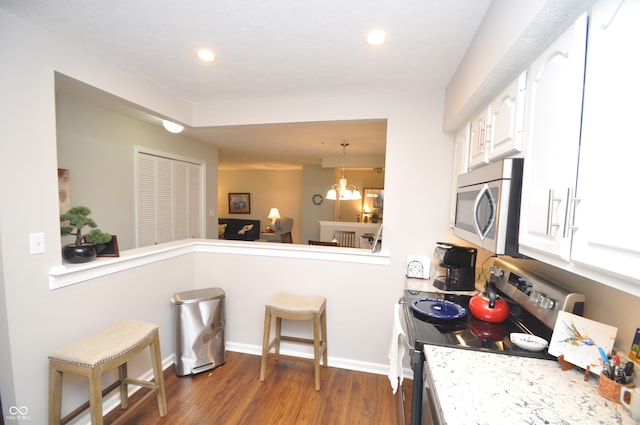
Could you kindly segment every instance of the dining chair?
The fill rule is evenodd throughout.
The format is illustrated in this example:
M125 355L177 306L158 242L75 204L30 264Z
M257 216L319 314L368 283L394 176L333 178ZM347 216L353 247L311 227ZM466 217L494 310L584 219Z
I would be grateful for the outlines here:
M334 233L334 239L338 242L339 246L344 247L355 247L355 231L345 231L336 230Z

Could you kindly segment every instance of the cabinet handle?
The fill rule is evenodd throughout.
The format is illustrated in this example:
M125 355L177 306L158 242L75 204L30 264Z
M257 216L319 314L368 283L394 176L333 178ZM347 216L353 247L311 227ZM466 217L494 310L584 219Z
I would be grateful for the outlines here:
M567 188L567 201L565 211L565 216L563 232L563 238L569 238L569 232L577 229L579 227L569 224L573 219L575 209L575 205L581 200L573 196L573 192L572 188Z
M608 21L609 22L604 23L601 27L602 30L607 30L617 15L625 0L620 0L619 4L618 5Z
M549 189L548 202L547 219L546 234L550 236L554 227L558 227L559 224L553 223L553 211L555 202L559 202L562 200L559 198L554 198L554 189Z

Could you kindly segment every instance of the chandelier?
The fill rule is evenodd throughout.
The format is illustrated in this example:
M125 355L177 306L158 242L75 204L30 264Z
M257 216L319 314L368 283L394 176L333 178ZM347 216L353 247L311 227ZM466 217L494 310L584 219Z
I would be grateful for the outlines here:
M341 145L343 147L342 170L341 177L337 183L333 184L327 193L326 199L331 200L358 200L362 198L361 194L354 185L349 185L344 175L344 162L346 154L346 148L349 144L345 142L341 143Z

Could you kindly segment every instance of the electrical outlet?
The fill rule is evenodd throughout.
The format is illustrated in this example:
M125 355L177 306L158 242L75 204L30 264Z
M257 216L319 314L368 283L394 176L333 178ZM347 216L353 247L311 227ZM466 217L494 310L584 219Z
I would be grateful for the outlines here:
M215 212L214 209L209 209L209 217L213 217L215 216Z
M44 233L32 233L29 235L30 247L30 255L45 253L45 237Z

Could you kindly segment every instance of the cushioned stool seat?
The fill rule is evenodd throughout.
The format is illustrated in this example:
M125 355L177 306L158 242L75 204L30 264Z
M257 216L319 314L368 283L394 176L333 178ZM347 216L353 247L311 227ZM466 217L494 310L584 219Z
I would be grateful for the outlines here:
M162 371L158 328L155 324L138 321L121 321L92 336L54 351L49 356L49 425L55 425L67 423L89 407L93 425L103 425L102 406L102 396L119 387L122 409L128 409L128 396L127 385L137 385L153 389L136 404L140 404L150 396L156 393L160 416L165 417L167 412L166 396ZM80 407L61 419L62 380L65 373L87 376L89 380L89 402ZM154 381L146 381L127 377L127 361L149 346L154 376ZM119 371L119 380L102 391L101 374L117 367Z
M285 293L278 293L268 300L265 306L265 318L260 377L261 382L265 380L267 363L269 357L306 361L312 361L314 365L315 385L316 390L320 390L320 357L322 357L324 367L327 367L327 343L326 320L326 298L321 296L302 296ZM281 335L281 325L282 319L289 320L313 320L313 339L285 336ZM280 355L280 341L287 341L314 345L314 359L308 359L295 356ZM274 340L270 341L271 317L276 317L275 335ZM273 347L274 352L270 353Z

